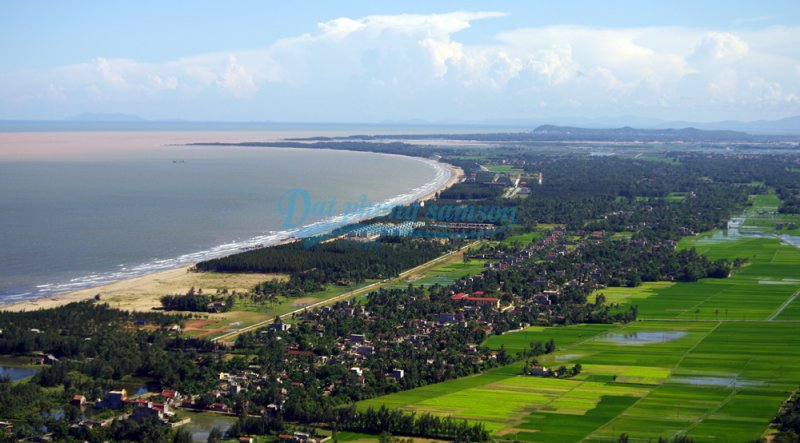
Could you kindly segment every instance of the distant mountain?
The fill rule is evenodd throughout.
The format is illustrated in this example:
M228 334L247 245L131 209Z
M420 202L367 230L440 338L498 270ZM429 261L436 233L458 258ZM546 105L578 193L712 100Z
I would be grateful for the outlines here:
M673 122L663 123L653 126L662 128L669 127L683 127L690 126L702 129L731 130L744 131L751 133L772 134L800 134L800 116L794 116L776 120L762 120L747 122L734 121L730 120L726 121L701 123L693 122Z
M674 129L670 128L664 129L637 129L630 127L626 127L610 129L594 128L582 128L565 126L541 125L531 132L533 139L547 141L584 141L661 142L688 141L692 142L705 141L711 142L728 141L743 141L752 140L753 136L748 133L728 130L706 130L694 128Z
M721 130L706 130L694 128L672 129L638 129L627 126L619 128L585 128L570 126L542 125L532 130L508 132L409 134L357 135L341 137L333 137L323 136L286 140L319 141L348 140L366 141L371 140L459 140L505 142L659 142L667 143L684 142L698 142L717 143L722 142L741 143L775 141L784 141L795 137L787 135L754 135L739 131Z
M93 122L141 122L146 120L138 116L119 113L84 113L68 117L64 120L70 121Z
M505 119L470 121L438 122L442 123L451 123L468 126L473 125L488 125L518 127L535 127L539 125L548 125L587 128L613 129L628 126L639 128L667 129L672 128L694 128L706 130L723 130L740 131L755 134L775 134L793 135L800 134L800 116L795 116L774 120L742 121L731 120L711 122L700 122L685 120L668 120L629 115L624 116L587 118L581 117L554 116L545 118L540 117L524 119Z

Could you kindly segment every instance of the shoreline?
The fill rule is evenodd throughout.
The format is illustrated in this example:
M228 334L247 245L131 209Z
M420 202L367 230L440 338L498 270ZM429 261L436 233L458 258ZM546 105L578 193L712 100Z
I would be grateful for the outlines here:
M58 294L52 294L0 306L0 312L20 312L56 308L70 303L90 300L100 293L100 302L109 304L113 308L131 311L152 311L154 307L160 306L160 297L169 294L183 294L193 286L205 290L223 287L240 291L248 290L257 283L273 278L280 278L284 276L267 274L231 274L197 273L188 271L197 264L192 263L171 269L157 271L100 285L70 291ZM462 169L450 164L435 160L433 162L449 171L450 176L446 182L430 192L405 203L422 202L435 198L436 194L461 181L465 177ZM266 247L286 243L284 239ZM356 222L350 221L342 226ZM426 161L418 157L409 157Z
M435 198L437 194L449 188L463 180L464 176L464 173L462 169L451 164L442 162L437 160L436 162L450 171L450 177L444 184L437 189L415 200L418 202L423 202Z

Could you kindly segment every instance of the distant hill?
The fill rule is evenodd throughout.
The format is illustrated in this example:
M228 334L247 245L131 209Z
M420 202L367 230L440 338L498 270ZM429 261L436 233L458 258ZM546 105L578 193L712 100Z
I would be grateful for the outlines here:
M562 116L542 117L523 119L503 119L472 121L458 121L449 123L468 126L473 125L494 125L498 127L506 126L510 128L533 127L540 125L547 125L588 128L614 129L629 126L637 128L667 129L672 128L693 128L707 130L725 130L746 132L750 134L756 134L787 135L800 134L800 116L795 116L772 120L742 121L731 120L707 122L701 122L686 120L667 120L629 115L590 118Z
M633 142L638 141L647 142L689 141L693 142L704 141L745 141L753 139L752 135L744 132L725 130L706 130L694 128L675 129L671 128L665 129L639 129L628 127L609 129L587 128L547 125L541 125L532 131L532 138L537 140L558 141L618 141Z
M119 113L83 113L65 118L65 120L69 121L92 122L141 122L146 120L138 116Z
M794 116L776 120L762 120L747 122L734 121L730 120L726 121L706 123L688 122L672 122L659 124L655 127L682 127L691 126L703 129L734 130L739 131L745 131L751 133L774 134L796 134L800 133L800 116Z
M794 140L795 137L787 135L755 135L740 131L722 130L706 130L694 128L672 129L640 129L627 126L619 128L584 128L571 126L541 125L530 131L495 133L421 134L354 135L343 137L314 137L286 140L301 141L317 141L350 140L364 141L377 140L458 140L504 142L656 142L670 143L689 142L695 143L699 142L714 143L724 142L741 143Z

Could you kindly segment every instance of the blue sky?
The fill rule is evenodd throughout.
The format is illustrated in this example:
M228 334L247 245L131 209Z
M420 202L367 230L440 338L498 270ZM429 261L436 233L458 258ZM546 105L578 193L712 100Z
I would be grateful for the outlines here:
M800 2L602 2L452 1L162 2L57 2L5 1L0 4L0 37L4 43L0 63L0 119L57 119L80 113L129 113L152 119L322 121L443 120L518 120L554 117L600 117L631 116L666 119L705 120L779 118L800 113Z

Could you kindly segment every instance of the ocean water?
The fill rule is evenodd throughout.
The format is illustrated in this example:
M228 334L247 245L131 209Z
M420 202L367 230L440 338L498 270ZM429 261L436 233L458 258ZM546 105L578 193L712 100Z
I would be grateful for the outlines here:
M318 233L359 217L360 211L343 218L342 211L369 204L408 202L434 190L449 179L449 171L433 161L398 156L330 150L185 146L164 146L177 141L240 141L238 134L210 133L188 135L107 133L72 133L62 137L58 134L0 134L0 305L102 284L240 251L247 247L270 244L292 236L301 237ZM286 194L297 197L290 221ZM2 148L15 147L13 158L3 159ZM252 133L245 139L266 139ZM31 159L19 154L32 151Z

